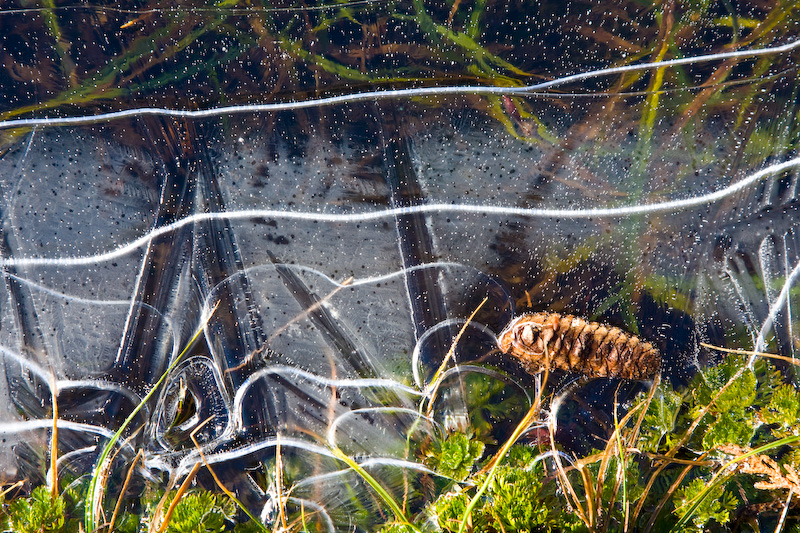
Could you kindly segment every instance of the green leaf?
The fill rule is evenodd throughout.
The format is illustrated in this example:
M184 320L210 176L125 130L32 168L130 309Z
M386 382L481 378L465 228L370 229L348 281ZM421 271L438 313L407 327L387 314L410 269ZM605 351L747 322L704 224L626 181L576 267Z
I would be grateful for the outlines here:
M445 532L458 532L464 515L470 502L470 497L458 488L439 497L433 505L433 513L440 528ZM485 525L479 515L472 520L473 528L477 531L485 530Z
M539 531L551 521L551 510L537 498L542 486L542 481L544 474L541 463L537 463L536 467L528 469L512 463L501 468L491 485L487 495L491 500L491 504L487 510L489 516L487 520L495 531Z
M753 372L749 370L745 370L740 377L735 380L723 391L719 395L711 411L724 412L729 412L733 410L737 412L743 412L751 407L756 397L756 378Z
M798 422L798 413L800 410L800 399L794 387L790 385L782 385L773 392L769 402L761 412L761 416L766 424L775 424L785 428L793 425Z
M675 513L682 519L692 506L688 504L698 497L703 497L702 502L695 509L690 522L687 526L693 525L696 531L704 531L709 521L714 521L721 525L725 525L730 520L730 511L736 508L740 502L729 492L724 492L723 485L717 485L704 495L700 494L706 489L707 481L697 477L686 486L676 491L673 500L676 508Z
M755 431L752 415L748 416L740 412L732 411L718 414L715 421L708 429L703 438L703 445L705 449L712 449L720 445L734 444L741 446L746 446L753 438Z
M379 533L414 533L418 530L409 525L397 522L392 522L382 527L379 531Z
M167 533L211 533L221 531L225 528L225 523L230 520L235 511L235 505L226 495L216 494L206 491L202 491L185 495L177 504L173 515L167 527Z
M547 474L543 462L536 460L536 449L527 446L515 445L510 450L496 470L484 493L470 510L470 492L474 487L465 490L458 486L453 490L439 497L431 506L431 512L441 530L448 533L454 533L460 530L466 514L471 513L468 521L472 532L512 532L516 533L550 531L564 532L579 529L581 522L569 509L556 484ZM487 477L486 472L471 476L470 481L477 485L484 483Z
M677 439L675 433L676 425L683 402L683 397L663 384L659 384L658 390L649 405L643 422L639 439L639 446L643 451L658 452L662 442L669 448L674 444Z
M708 406L704 427L706 433L697 433L698 438L702 435L701 444L704 449L711 449L719 445L735 444L741 446L749 445L760 422L756 418L757 393L758 381L754 371L746 367L744 358L730 356L719 366L706 369L692 388L691 397L693 401L690 407L693 419Z
M64 533L77 529L65 519L66 503L60 495L53 498L50 493L48 488L44 486L35 488L29 498L17 498L8 505L9 522L12 530L16 533Z
M436 470L443 475L459 481L466 479L473 467L475 463L483 454L484 446L482 442L472 439L464 433L455 433L448 436L446 440L441 443L441 446L435 466Z
M137 415L159 388L161 384L180 362L185 354L192 348L203 331L202 326L195 333L181 352L169 366L124 421L121 426L105 445L98 458L89 483L84 510L84 530L94 532L98 527L95 514L99 514L104 493L101 480L103 472L109 467L113 448Z

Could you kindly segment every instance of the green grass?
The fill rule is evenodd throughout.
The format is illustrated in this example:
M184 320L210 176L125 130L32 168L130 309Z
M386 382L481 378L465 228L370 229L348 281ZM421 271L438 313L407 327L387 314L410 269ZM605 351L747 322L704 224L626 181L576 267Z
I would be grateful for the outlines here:
M540 441L533 446L507 441L499 458L474 459L469 475L453 477L452 463L464 470L464 461L475 457L464 452L475 439L454 433L432 449L440 453L427 456L428 465L453 480L417 515L418 525L434 520L444 532L599 531L717 531L748 530L741 521L748 507L759 503L785 507L792 475L800 466L800 396L796 387L783 382L778 372L763 360L757 360L753 369L746 366L746 357L733 355L717 367L705 370L684 390L676 391L660 383L627 408L627 414L619 419L605 447L583 457L564 457L556 443ZM387 524L382 533L398 530L395 521ZM753 466L761 464L774 464L771 468Z
M335 455L365 481L391 517L379 530L384 533L431 531L497 533L545 531L747 531L746 510L757 504L772 505L773 515L760 518L775 527L781 510L788 504L789 489L797 488L796 473L800 467L800 393L761 357L749 368L746 355L730 354L722 364L699 373L685 389L675 390L659 382L628 405L616 405L615 424L605 446L584 456L567 455L552 438L560 398L548 400L540 394L508 440L495 447L475 435L455 432L414 444L418 460L437 473L436 489L423 506L412 512L353 458L334 447ZM149 530L166 532L251 531L278 528L297 532L314 530L307 512L282 510L276 524L261 525L256 518L237 523L236 504L230 494L190 488L197 467L178 489L151 485L126 506L115 523L115 531L135 533ZM61 532L88 531L89 522L82 519L93 485L106 497L108 477L98 475L104 464L99 461L91 483L73 483L61 492L42 485L27 495L19 493L20 483L2 493L0 523L5 530L20 532ZM517 440L532 425L549 429L527 444ZM781 526L799 525L794 517ZM281 489L288 499L292 487ZM275 463L276 470L285 468L280 460Z

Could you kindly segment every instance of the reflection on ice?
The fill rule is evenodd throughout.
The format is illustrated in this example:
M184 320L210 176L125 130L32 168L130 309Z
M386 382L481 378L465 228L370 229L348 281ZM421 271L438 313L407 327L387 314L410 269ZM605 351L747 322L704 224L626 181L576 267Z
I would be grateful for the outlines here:
M423 362L431 360L430 353L440 354L448 352L454 339L461 333L460 341L455 347L455 360L462 363L477 360L478 356L485 355L493 351L496 343L495 333L484 324L476 322L468 322L464 319L448 319L437 324L428 330L418 339L413 351L411 361L415 384L421 390L430 391L432 377L436 368L423 368ZM480 346L477 350L473 351L467 360L458 356L458 350L465 344L471 347ZM504 311L508 311L508 316L502 313L501 318L506 322L511 318L510 314L512 310L509 305ZM427 372L423 381L422 372Z
M753 242L753 236L762 240L756 241L750 250L743 249L741 244L731 247L726 258L725 275L743 311L743 317L746 321L755 351L762 352L773 343L779 353L795 358L798 348L796 337L796 317L797 299L792 293L800 277L800 244L793 226L785 234L778 236L768 234L762 237L757 230L748 238Z
M175 368L170 377L170 382L163 387L153 418L154 423L151 427L151 439L159 444L164 451L193 445L189 436L191 432L197 441L204 444L231 435L230 405L223 393L222 378L217 367L210 358L196 356L188 359Z
M53 420L27 420L16 422L5 422L0 425L0 433L7 434L15 434L34 431L51 429L53 426ZM86 434L94 434L108 438L114 435L112 431L103 427L63 420L58 420L57 425L59 430L75 431ZM94 451L94 446L90 448Z

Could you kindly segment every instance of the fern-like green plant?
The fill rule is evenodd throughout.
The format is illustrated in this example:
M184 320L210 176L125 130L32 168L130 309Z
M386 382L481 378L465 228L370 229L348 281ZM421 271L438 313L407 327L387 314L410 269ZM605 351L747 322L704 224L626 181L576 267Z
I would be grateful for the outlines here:
M483 455L484 443L475 439L471 439L468 435L461 433L453 433L443 441L437 442L434 446L434 452L431 456L431 464L437 472L456 481L463 481L468 476L476 462Z
M580 527L580 521L574 514L567 512L566 501L557 495L557 487L546 475L544 463L536 460L534 448L517 444L511 447L508 454L498 466L481 499L470 511L469 506L475 486L464 487L458 486L440 497L430 506L429 513L440 529L447 533L459 532L465 513L471 512L468 521L472 531L492 533L497 532L527 532L570 531ZM478 487L486 480L487 472L481 472L472 476L469 481Z
M797 424L800 413L800 397L797 390L793 386L786 384L775 389L770 398L768 403L761 411L761 416L765 423L776 426L777 433L782 433L791 427Z
M524 533L555 531L568 531L579 523L577 517L566 513L562 501L555 496L555 484L545 482L547 478L543 462L533 462L533 449L523 446L516 446L511 449L506 463L500 466L487 492L487 499L481 511L491 532L513 531Z
M379 530L379 533L415 533L416 530L410 526L397 522L393 522L386 525Z
M184 496L178 503L166 530L167 533L212 533L222 531L227 523L231 522L236 507L233 501L223 494L217 494L207 491L197 491Z
M724 526L730 521L730 514L741 502L729 491L725 491L723 485L718 485L702 498L701 504L695 509L689 522L683 526L684 530L701 532L705 531L711 521ZM688 504L701 496L702 491L706 488L708 480L701 478L697 478L675 492L673 499L676 515L683 519L688 509Z
M16 533L71 533L78 530L77 521L68 519L67 514L67 506L64 498L60 495L53 497L47 487L39 486L33 490L29 497L22 497L15 499L8 504L7 511L7 528Z

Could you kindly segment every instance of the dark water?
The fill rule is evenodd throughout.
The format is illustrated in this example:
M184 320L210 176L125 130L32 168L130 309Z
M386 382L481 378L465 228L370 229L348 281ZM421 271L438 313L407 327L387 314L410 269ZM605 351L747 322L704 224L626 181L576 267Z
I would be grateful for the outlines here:
M89 469L105 434L114 430L202 326L202 338L135 422L144 427L132 446L146 449L149 471L186 472L198 458L188 434L210 418L196 436L245 501L271 520L276 497L257 472L274 460L277 445L294 460L292 505L319 508L325 528L346 528L356 515L362 528L376 520L370 505L353 499L364 483L331 455L334 444L372 469L396 492L421 474L405 443L448 427L494 427L498 439L527 407L533 379L493 352L495 335L513 316L529 309L569 313L617 325L656 344L665 356L665 375L676 384L715 359L699 342L796 355L799 254L798 217L797 28L790 22L770 28L753 22L780 15L781 6L744 5L736 12L631 5L488 3L441 4L358 2L333 5L284 5L159 8L106 6L4 7L0 115L0 207L5 288L0 305L0 345L4 359L4 430L7 476L36 478L37 458L19 442L46 438L54 378L61 418L74 424L60 433L73 470ZM613 384L593 383L585 394L595 407L559 438L577 450L600 431ZM431 419L417 415L421 399L463 323L486 298L457 348ZM488 398L505 407L488 417L476 405Z

